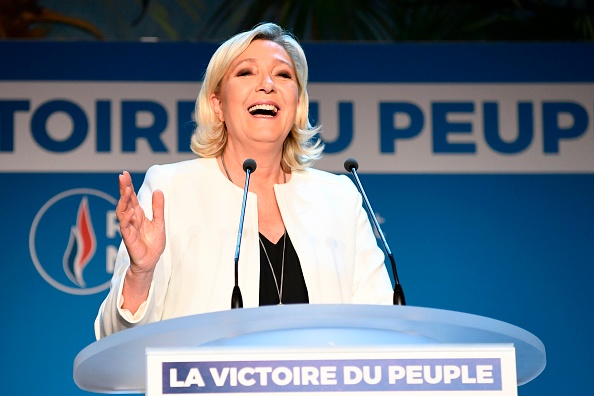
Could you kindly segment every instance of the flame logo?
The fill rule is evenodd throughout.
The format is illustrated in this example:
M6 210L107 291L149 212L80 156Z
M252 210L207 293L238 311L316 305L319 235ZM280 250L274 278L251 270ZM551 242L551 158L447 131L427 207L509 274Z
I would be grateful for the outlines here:
M63 259L64 270L70 280L83 289L86 285L83 277L83 272L85 268L94 255L97 245L94 230L92 225L87 197L85 195L82 199L77 213L76 226L72 226L68 243Z

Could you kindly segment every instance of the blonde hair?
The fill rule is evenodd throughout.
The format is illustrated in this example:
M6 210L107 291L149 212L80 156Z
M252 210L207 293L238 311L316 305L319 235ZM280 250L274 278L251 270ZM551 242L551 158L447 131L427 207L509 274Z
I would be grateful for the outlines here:
M314 161L320 158L323 150L323 144L316 134L320 132L320 126L312 128L308 118L309 106L309 100L306 88L308 75L308 65L303 50L295 38L276 24L270 23L263 23L248 31L235 35L222 44L213 55L207 67L201 88L197 98L195 110L196 128L191 138L191 150L201 157L208 158L220 156L226 147L228 137L226 125L220 121L211 106L209 97L212 93L216 94L220 92L222 81L228 69L234 60L255 40L267 40L275 42L284 48L292 60L296 73L298 87L299 103L296 112L295 122L283 146L282 165L286 172L289 169L302 170L312 165Z

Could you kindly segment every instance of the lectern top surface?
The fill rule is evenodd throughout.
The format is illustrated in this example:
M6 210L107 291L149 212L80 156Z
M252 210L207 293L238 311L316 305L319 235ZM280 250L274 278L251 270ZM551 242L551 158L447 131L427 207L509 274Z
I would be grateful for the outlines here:
M519 385L528 382L540 374L546 365L545 347L539 339L525 330L510 324L481 316L445 310L408 306L342 305L283 305L255 308L231 310L171 319L123 331L100 340L88 346L79 353L74 362L74 379L78 386L86 390L105 393L143 392L145 387L145 348L213 347L323 347L346 346L350 347L395 346L422 344L513 344L516 350L517 380Z

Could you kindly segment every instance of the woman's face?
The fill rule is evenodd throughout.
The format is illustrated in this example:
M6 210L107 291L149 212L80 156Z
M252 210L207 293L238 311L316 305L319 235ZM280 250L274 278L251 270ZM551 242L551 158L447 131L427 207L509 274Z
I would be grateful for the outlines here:
M226 124L229 140L233 144L239 144L245 147L256 144L282 144L290 131L294 124L299 100L298 85L292 60L283 47L274 42L266 40L255 40L232 63L222 81L220 92L210 97L212 107L220 120Z

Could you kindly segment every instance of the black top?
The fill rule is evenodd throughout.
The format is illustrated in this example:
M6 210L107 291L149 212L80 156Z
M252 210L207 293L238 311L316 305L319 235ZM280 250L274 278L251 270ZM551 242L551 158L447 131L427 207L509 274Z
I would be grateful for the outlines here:
M298 256L287 233L284 234L275 245L260 233L260 238L265 247L275 272L279 288L281 284L281 273L284 239L286 237L283 291L282 296L282 304L288 304L309 303L308 293ZM274 278L265 252L260 243L260 281L259 306L270 305L276 305L280 302Z

